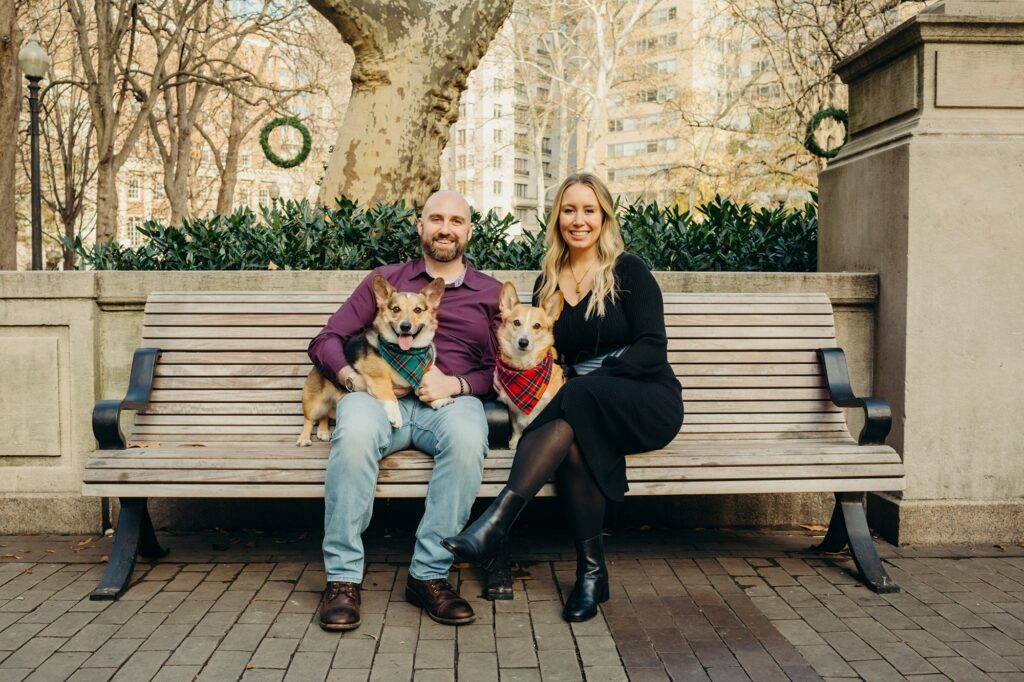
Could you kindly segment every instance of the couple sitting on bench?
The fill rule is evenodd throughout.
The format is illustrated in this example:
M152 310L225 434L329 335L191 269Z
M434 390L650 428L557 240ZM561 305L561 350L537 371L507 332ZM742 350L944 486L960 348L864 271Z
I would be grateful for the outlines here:
M406 596L437 622L456 625L474 621L474 611L447 581L454 558L487 566L522 509L553 476L577 550L577 581L565 604L564 619L577 622L595 617L599 604L609 598L601 531L607 499L621 500L627 489L625 455L661 449L678 435L683 419L682 389L668 361L662 295L654 278L641 259L626 253L609 191L599 179L586 173L570 175L558 189L546 233L547 252L533 293L536 306L560 291L565 305L554 327L555 346L562 361L570 366L607 355L598 368L570 379L535 417L518 443L508 482L488 509L463 531L481 483L489 432L481 399L491 393L496 361L495 327L498 317L501 283L469 266L463 256L472 233L469 205L461 195L448 191L435 192L426 202L416 225L423 250L423 259L379 268L366 278L310 344L309 355L320 371L351 391L338 405L325 483L325 533L323 548L327 585L319 606L319 623L327 630L350 630L360 625L360 587L364 569L363 534L370 521L380 459L411 445L435 459L409 572ZM345 343L369 327L377 311L371 280L379 274L400 291L418 291L438 276L446 282L435 338L437 360L422 377L415 394L399 395L400 428L394 428L381 403L365 392L366 384L345 358ZM438 410L429 403L449 398L454 402Z

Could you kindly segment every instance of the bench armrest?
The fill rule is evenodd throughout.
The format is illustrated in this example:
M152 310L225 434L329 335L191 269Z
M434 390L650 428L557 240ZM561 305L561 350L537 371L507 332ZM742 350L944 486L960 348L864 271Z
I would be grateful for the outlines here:
M878 398L859 398L854 395L850 382L844 351L840 348L823 348L816 351L821 368L825 375L832 402L837 406L847 408L860 407L864 409L865 422L858 439L859 445L882 445L890 431L892 421L890 404L886 400Z
M125 449L126 441L120 426L119 418L122 410L139 410L144 408L148 402L152 389L155 367L161 351L156 348L139 348L134 353L128 389L123 400L105 400L97 402L94 407L92 420L93 432L101 450L112 449Z

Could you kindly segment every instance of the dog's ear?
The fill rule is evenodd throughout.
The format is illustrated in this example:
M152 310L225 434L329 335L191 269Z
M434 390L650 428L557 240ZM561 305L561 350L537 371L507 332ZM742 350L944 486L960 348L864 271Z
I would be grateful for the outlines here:
M396 291L395 287L386 279L378 275L373 277L372 287L378 307L384 308L391 297Z
M544 303L543 306L543 310L552 321L553 322L558 319L563 308L564 301L562 293L556 290Z
M513 308L520 303L519 296L514 284L511 282L505 282L502 286L499 301L499 309L500 313L503 318L510 314Z
M420 293L427 299L427 303L430 308L435 309L439 306L440 302L445 290L445 281L442 277L437 277L429 284L422 289Z

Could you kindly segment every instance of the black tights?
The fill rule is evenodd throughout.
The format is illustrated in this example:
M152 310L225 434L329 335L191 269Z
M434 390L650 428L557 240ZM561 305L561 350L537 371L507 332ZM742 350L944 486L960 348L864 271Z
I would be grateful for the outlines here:
M583 457L578 445L575 441L573 428L563 419L557 419L523 435L518 446L507 485L514 492L528 500L532 499L553 474L574 540L583 540L593 537L601 532L606 506L606 500Z

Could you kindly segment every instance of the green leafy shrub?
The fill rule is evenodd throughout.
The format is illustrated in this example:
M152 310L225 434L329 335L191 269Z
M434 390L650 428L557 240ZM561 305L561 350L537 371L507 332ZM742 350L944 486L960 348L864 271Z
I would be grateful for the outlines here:
M61 240L81 258L79 267L100 270L259 270L276 268L299 270L364 270L417 257L421 253L415 229L416 211L401 202L363 208L344 198L333 209L305 202L280 201L274 209L261 208L260 215L245 207L231 214L185 219L181 225L169 226L150 219L139 228L145 243L133 248L112 241L86 246L79 240ZM696 209L697 216L674 208L640 203L618 209L627 249L644 259L653 270L813 271L816 266L817 215L814 203L792 211L759 209L718 197ZM523 234L511 240L510 233L517 220L513 216L473 212L474 234L466 254L477 268L492 270L537 270L544 248L543 233Z

